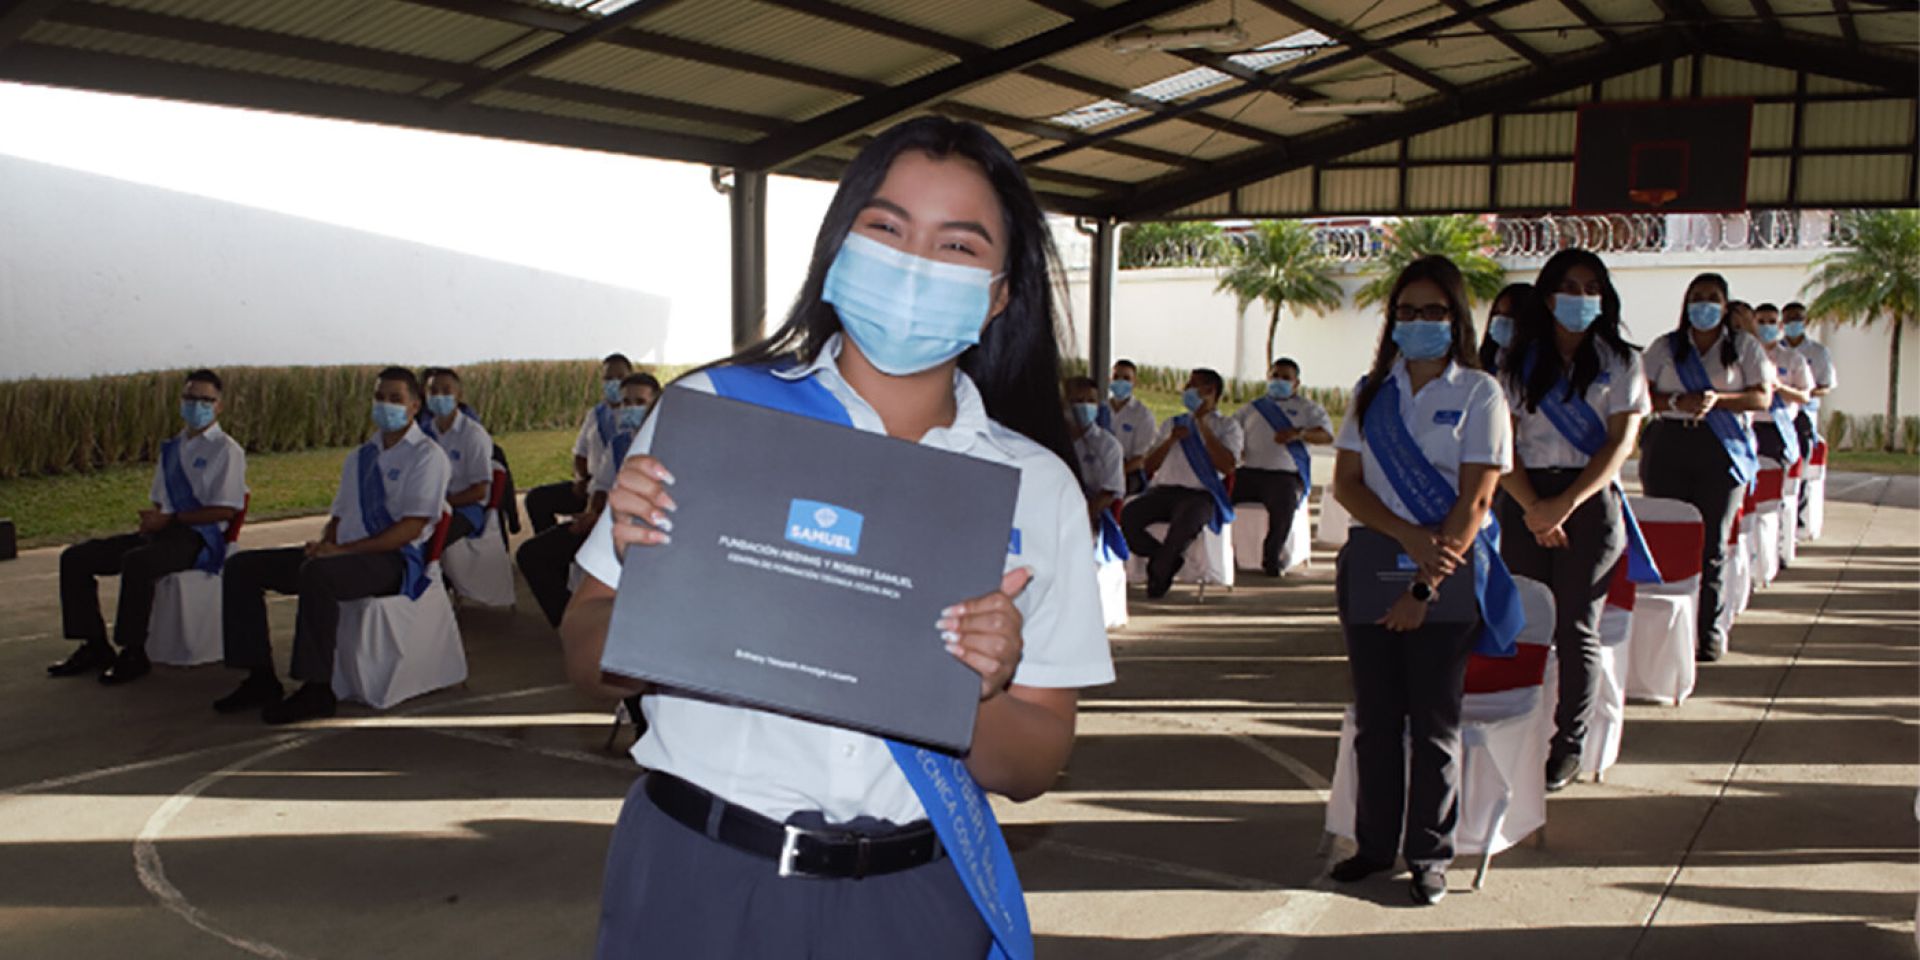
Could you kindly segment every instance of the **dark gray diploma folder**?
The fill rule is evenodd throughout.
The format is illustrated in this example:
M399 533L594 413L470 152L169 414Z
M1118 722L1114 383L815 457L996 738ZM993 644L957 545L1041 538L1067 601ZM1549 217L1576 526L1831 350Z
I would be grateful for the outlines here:
M1014 468L704 393L672 388L658 408L651 452L675 475L671 544L628 550L601 664L607 672L959 753L970 746L981 677L946 651L935 624L943 607L998 590L1009 545L1019 476Z
M1340 615L1343 623L1367 625L1376 623L1408 589L1418 569L1397 540L1371 528L1356 526L1349 531L1349 539L1338 555L1337 570L1342 601ZM1475 593L1471 556L1468 563L1463 564L1437 586L1438 595L1428 606L1426 623L1466 623L1479 619L1478 601Z

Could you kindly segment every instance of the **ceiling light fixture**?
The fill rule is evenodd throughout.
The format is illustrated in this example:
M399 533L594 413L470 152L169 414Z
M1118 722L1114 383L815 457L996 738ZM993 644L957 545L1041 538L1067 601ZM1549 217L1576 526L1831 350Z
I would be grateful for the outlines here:
M1111 35L1105 41L1105 46L1112 52L1122 54L1147 51L1165 51L1195 49L1231 49L1243 46L1248 42L1248 34L1236 19L1219 24L1172 28L1157 28L1145 25Z
M1305 114L1331 114L1348 115L1399 112L1406 110L1406 103L1397 99L1390 98L1362 98L1343 100L1315 100L1294 103L1293 112Z

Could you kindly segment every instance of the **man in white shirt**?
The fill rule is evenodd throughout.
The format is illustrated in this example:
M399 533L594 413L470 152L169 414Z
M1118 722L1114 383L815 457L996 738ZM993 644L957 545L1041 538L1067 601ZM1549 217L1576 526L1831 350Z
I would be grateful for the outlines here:
M451 368L435 367L425 371L424 382L428 417L422 421L422 431L440 446L448 457L451 473L446 499L451 512L447 535L448 542L485 533L487 504L492 493L494 444L490 435L465 404L463 387L457 372Z
M1261 567L1266 576L1277 577L1281 573L1279 561L1300 507L1304 504L1311 481L1311 469L1306 444L1332 444L1331 419L1323 407L1299 393L1300 377L1297 362L1283 357L1270 366L1266 395L1243 406L1234 416L1245 436L1244 457L1235 479L1234 503L1262 503L1268 515L1268 530L1262 546Z
M1130 552L1148 558L1146 595L1150 600L1164 596L1184 561L1184 552L1205 527L1216 530L1232 517L1225 482L1237 465L1245 441L1239 424L1216 410L1225 385L1218 372L1200 367L1192 371L1181 401L1190 413L1170 418L1162 424L1144 463L1153 480L1145 493L1125 505L1121 523ZM1153 537L1146 528L1161 521L1169 524L1164 541Z
M587 508L592 480L592 463L608 448L617 432L616 413L621 403L621 382L634 373L633 365L623 353L613 353L604 358L600 366L601 401L585 413L573 450L573 479L532 488L526 495L525 508L534 533L539 534L554 526L562 516L577 515Z
M1811 444L1801 439L1797 424L1805 404L1810 401L1815 381L1805 355L1784 343L1780 309L1768 302L1756 308L1754 333L1761 343L1768 359L1774 366L1775 376L1773 407L1766 413L1755 415L1754 422L1757 445L1762 456L1771 457L1788 466L1811 453Z
M262 718L272 725L334 715L332 676L341 602L400 593L414 598L426 587L424 555L444 510L451 468L447 456L414 422L422 405L422 390L412 371L391 366L380 373L373 394L374 438L347 456L329 520L320 539L300 547L247 551L230 558L223 581L223 626L226 666L248 671L248 676L234 692L213 704L221 714L263 707ZM304 684L285 700L274 670L265 599L266 591L299 596L290 674Z
M1823 399L1837 385L1837 373L1828 348L1806 335L1807 309L1801 302L1789 302L1782 310L1784 343L1798 352L1807 360L1813 383L1810 398L1802 407L1795 424L1803 450L1810 454L1819 436L1819 417ZM1810 484L1801 483L1799 495L1799 530L1809 530L1807 513Z
M1098 412L1098 423L1120 441L1124 456L1122 468L1126 484L1125 495L1138 494L1146 488L1145 456L1153 446L1156 433L1156 419L1146 404L1133 396L1138 371L1132 360L1120 359L1112 368L1108 404Z
M179 405L185 429L163 445L149 493L152 508L140 510L138 532L80 543L63 550L60 559L60 590L64 636L82 641L82 646L63 662L47 667L51 676L72 676L99 671L101 684L123 684L151 672L145 649L155 584L162 577L190 569L220 570L226 555L226 528L245 507L245 452L215 421L222 410L223 380L212 370L200 369L188 374ZM115 656L99 609L97 576L120 574L121 582L114 631L121 652Z
M1070 425L1082 489L1086 496L1089 516L1098 546L1103 525L1111 526L1111 507L1124 494L1123 451L1119 441L1110 433L1096 427L1097 413L1100 407L1097 385L1090 377L1078 376L1069 379L1066 384L1066 395L1071 415Z

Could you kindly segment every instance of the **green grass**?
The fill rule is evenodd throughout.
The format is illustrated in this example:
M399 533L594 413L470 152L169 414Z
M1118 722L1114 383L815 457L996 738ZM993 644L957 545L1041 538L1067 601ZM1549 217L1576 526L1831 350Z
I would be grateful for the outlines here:
M1911 453L1852 450L1829 452L1829 470L1839 472L1856 472L1911 475L1920 474L1920 455Z
M89 473L0 479L0 516L14 520L22 547L49 546L133 529L138 510L147 506L153 467L150 463L109 467ZM251 454L248 459L248 482L252 495L249 520L266 520L323 513L332 501L342 464L352 447L337 447L289 453ZM510 433L496 437L512 464L516 486L523 490L536 485L565 479L571 475L571 451L575 429Z

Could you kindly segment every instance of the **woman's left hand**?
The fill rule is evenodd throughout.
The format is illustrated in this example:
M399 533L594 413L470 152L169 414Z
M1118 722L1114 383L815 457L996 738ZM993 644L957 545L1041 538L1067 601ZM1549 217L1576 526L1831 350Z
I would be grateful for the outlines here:
M1573 510L1563 496L1539 498L1526 510L1525 519L1529 530L1538 535L1563 526Z
M1398 632L1408 632L1419 628L1423 624L1427 611L1428 604L1415 599L1411 594L1405 594L1397 599L1378 623L1391 631Z
M981 700L985 701L1003 692L1009 684L1023 652L1022 626L1023 618L1013 601L1031 581L1032 571L1028 568L1019 568L1004 574L999 591L946 608L937 624L948 652L981 675Z

